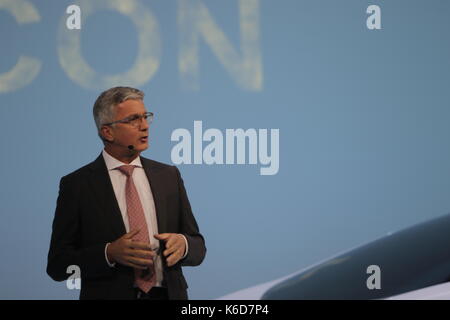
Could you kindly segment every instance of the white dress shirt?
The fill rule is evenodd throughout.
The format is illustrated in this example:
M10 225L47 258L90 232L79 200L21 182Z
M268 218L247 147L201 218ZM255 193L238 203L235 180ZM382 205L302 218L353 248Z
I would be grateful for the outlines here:
M140 157L138 157L128 165L134 165L135 168L132 174L133 181L137 190L143 209L148 229L148 232L152 248L159 248L159 241L152 236L158 233L158 229L156 211L153 196L149 182L141 163ZM103 150L102 154L105 161L119 207L127 233L130 232L127 210L125 189L127 176L117 169L119 167L126 164L116 159ZM163 277L161 256L157 256L155 260L156 282L156 286L161 286ZM106 251L108 243L105 248L105 255L107 263L113 268L115 264L110 263L107 258ZM187 243L187 239L183 236L186 246L186 250L183 259L187 254L188 250Z

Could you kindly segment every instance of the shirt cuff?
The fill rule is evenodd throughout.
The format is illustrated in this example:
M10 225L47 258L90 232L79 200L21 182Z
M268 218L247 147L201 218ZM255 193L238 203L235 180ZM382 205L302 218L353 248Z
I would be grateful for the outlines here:
M107 256L107 251L108 245L111 243L107 243L105 247L105 257L106 261L110 268L111 267L115 267L116 263L110 263Z
M181 235L183 238L185 242L185 253L181 259L183 259L187 256L188 252L188 242L186 237L182 234Z

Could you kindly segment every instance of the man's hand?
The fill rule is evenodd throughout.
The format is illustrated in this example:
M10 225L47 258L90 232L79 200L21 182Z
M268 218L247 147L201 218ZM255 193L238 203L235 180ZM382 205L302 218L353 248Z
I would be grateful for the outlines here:
M167 265L170 267L174 265L182 258L185 253L186 247L184 238L181 234L171 233L164 233L160 234L153 235L157 239L165 242L166 250L162 253L166 257Z
M156 254L151 248L150 244L131 240L141 230L134 230L124 235L120 238L113 242L108 245L107 250L107 254L108 260L112 263L116 262L126 266L132 267L138 269L144 270L153 265L153 260Z

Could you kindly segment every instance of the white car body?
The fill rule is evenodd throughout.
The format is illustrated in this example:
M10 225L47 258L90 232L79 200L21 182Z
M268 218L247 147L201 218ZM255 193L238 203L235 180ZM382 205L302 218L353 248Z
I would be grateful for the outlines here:
M402 300L439 300L450 299L450 214L443 216L394 233L389 233L385 236L334 256L290 275L222 296L219 300L257 300L261 299L276 300L360 300L379 299ZM369 285L369 270L373 267L379 271L379 288Z

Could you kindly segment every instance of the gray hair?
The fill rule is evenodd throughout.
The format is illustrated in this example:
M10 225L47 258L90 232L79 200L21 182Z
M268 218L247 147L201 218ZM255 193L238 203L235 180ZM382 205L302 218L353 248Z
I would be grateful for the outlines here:
M99 136L103 139L100 133L101 128L105 123L109 123L114 121L115 113L115 107L119 104L130 99L135 100L144 100L144 94L141 90L130 87L115 87L107 90L101 93L97 99L93 107L93 114L95 122L98 132Z

